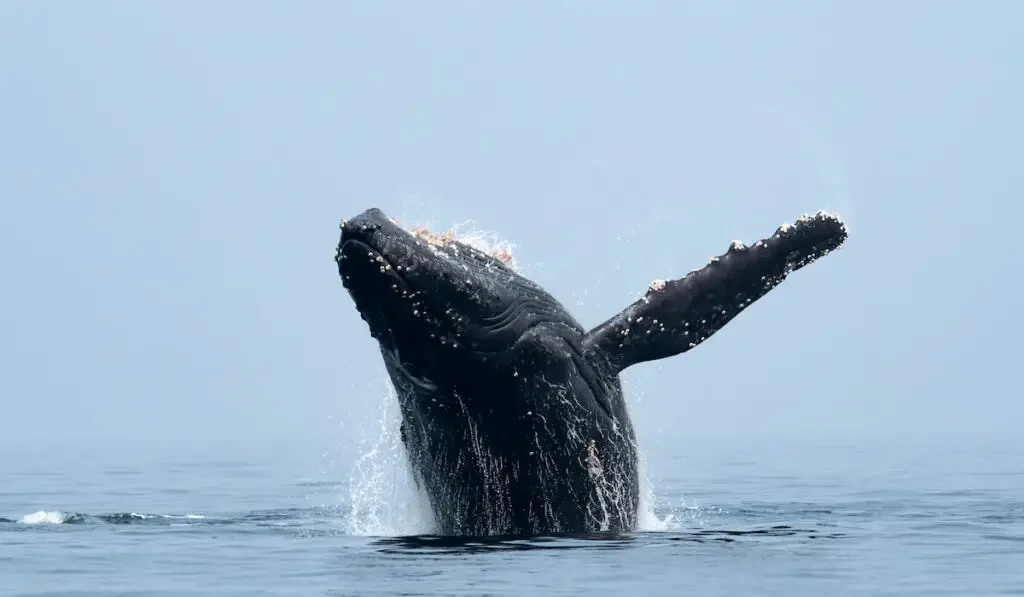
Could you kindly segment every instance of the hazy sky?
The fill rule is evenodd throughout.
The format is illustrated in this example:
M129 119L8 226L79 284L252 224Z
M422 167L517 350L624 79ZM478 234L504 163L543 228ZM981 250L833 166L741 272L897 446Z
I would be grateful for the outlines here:
M636 298L652 279L682 276L738 239L750 243L805 212L832 209L848 219L851 237L844 249L797 273L691 354L631 369L626 377L637 428L650 445L686 433L1012 433L1024 418L1019 380L1021 263L1014 239L1022 218L1024 4L1009 2L429 2L15 2L0 2L0 176L4 229L0 242L0 385L3 441L37 441L67 438L339 437L373 422L386 384L379 353L341 284L332 260L340 220L375 205L404 220L445 227L467 221L512 243L524 271L547 287L587 325L598 324Z

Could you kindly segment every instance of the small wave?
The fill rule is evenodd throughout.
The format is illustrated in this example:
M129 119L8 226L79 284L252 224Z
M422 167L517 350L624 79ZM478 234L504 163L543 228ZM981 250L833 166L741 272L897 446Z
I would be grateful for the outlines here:
M98 516L97 519L114 524L129 524L149 520L153 520L157 516L146 514L133 513L120 513Z
M119 513L99 515L92 517L100 521L112 524L129 524L151 522L168 522L178 520L204 520L206 517L202 515L190 514L179 515L167 514L151 514L130 512L132 513Z
M57 510L50 511L42 510L14 519L0 517L0 523L31 525L62 525L69 524L114 525L146 525L160 527L234 525L245 527L292 527L310 525L317 525L327 522L336 522L341 513L332 508L316 507L314 508L295 508L244 512L214 516L195 513L162 513L122 512L102 514L91 514L68 512Z
M771 527L742 530L714 529L700 530L670 538L670 540L686 540L698 542L709 540L728 542L735 542L738 538L749 537L755 538L760 537L776 538L785 537L800 537L810 539L837 539L845 537L844 533L830 532L824 532L820 530L811 528L805 529L792 527L788 525L776 525Z
M572 549L611 550L620 549L634 543L638 536L628 533L598 532L594 533L570 534L529 537L508 537L496 536L474 537L462 537L431 535L403 536L378 539L376 543L382 553L415 552L427 552L437 554L448 554L483 553L497 551L564 550Z
M297 487L308 488L338 488L346 486L344 481L307 481L305 482L301 482L296 484Z
M1024 535L1000 534L985 534L980 536L981 538L989 540L1005 541L1016 542L1024 542Z
M45 511L41 510L34 513L25 515L16 522L23 524L33 525L46 524L62 524L78 522L82 516L74 513L66 513L59 511Z
M0 518L0 523L16 523L30 525L47 525L76 524L95 521L111 524L166 523L173 521L197 521L206 520L205 516L197 514L185 514L181 515L167 514L150 514L133 512L93 515L70 512L41 510L34 513L27 514L16 520Z
M679 542L699 544L710 543L733 543L738 541L809 540L843 539L846 535L839 533L833 533L811 528L798 528L785 525L777 525L768 527L745 529L701 529L666 532L641 532L629 533L607 532L529 537L456 537L428 535L381 538L375 542L382 553L425 552L436 554L458 554L500 551L552 550L584 549L589 550L616 550L639 544L648 546Z

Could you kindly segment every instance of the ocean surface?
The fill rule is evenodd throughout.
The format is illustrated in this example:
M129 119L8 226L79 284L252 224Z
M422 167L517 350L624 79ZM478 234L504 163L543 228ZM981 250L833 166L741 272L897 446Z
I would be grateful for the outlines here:
M153 442L0 446L0 594L7 595L773 595L1024 595L1024 441L1018 439L944 440L681 439L677 445L646 447L650 498L643 531L628 534L519 540L456 540L430 536L429 518L411 484L392 433L352 448L305 442Z

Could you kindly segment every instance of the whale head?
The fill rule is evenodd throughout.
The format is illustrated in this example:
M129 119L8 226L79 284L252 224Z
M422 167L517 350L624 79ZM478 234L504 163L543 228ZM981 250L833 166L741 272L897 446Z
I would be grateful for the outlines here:
M406 374L420 383L435 386L446 385L454 369L470 366L512 366L510 352L529 330L541 323L548 322L579 328L562 306L543 289L511 268L506 254L485 252L449 235L438 235L422 229L407 230L375 207L341 223L341 236L335 257L342 281L389 363L401 366Z

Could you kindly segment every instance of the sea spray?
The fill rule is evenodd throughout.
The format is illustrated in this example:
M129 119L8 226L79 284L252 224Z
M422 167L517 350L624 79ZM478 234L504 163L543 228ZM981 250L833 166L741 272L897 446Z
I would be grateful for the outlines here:
M416 485L400 440L398 428L400 421L395 392L387 381L375 414L376 420L363 438L359 456L353 465L349 481L349 508L344 527L349 534L363 536L393 536L427 534L433 532L434 523L425 495Z

